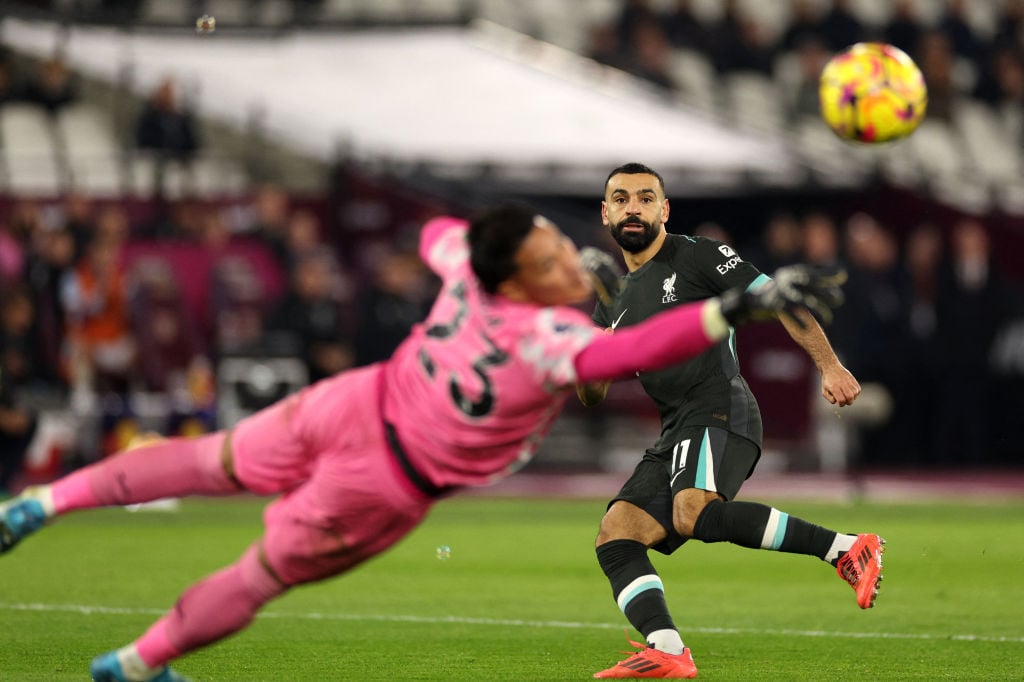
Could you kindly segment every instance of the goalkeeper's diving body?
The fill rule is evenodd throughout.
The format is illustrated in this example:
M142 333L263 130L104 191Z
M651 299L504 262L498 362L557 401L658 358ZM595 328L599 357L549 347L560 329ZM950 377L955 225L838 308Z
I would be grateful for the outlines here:
M873 606L880 578L883 540L875 534L850 535L829 530L763 504L733 499L759 459L763 427L756 400L741 375L731 337L686 363L637 373L643 386L659 408L662 430L658 443L648 449L632 474L609 505L596 540L598 561L610 583L618 607L645 639L635 654L594 676L599 678L696 677L697 670L668 610L663 584L647 555L651 548L670 555L690 538L705 542L729 542L745 547L815 556L831 564L854 589L861 608ZM730 246L712 239L668 234L669 203L661 176L651 168L634 162L612 170L605 183L602 220L620 247L629 273L612 304L599 303L592 319L615 334L628 333L660 314L732 290L755 290L770 279L740 257ZM793 339L810 355L821 373L822 397L842 407L853 402L861 390L857 381L840 363L818 323L800 314L780 318ZM578 386L580 399L588 406L602 401L608 384Z
M685 361L729 335L731 325L811 307L824 314L840 300L836 280L797 266L779 273L773 286L676 308L618 335L606 335L573 305L587 300L594 286L574 244L551 222L522 206L503 206L485 211L470 224L454 218L434 218L420 232L420 256L442 278L442 288L426 320L416 327L388 361L342 373L312 385L242 420L232 429L190 439L169 439L113 456L45 486L27 490L0 509L0 551L6 551L53 518L77 510L189 495L228 495L241 492L280 496L264 510L264 533L233 564L188 587L174 606L133 643L94 658L91 669L94 680L183 680L167 663L246 627L263 605L295 586L335 576L388 549L420 523L435 501L466 486L486 485L510 474L528 462L576 384L631 376L638 367L655 368Z

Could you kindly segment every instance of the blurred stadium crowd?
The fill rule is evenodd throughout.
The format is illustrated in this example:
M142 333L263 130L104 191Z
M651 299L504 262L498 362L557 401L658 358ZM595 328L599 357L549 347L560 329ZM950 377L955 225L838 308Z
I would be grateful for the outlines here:
M141 429L184 434L213 428L226 414L217 404L246 392L273 396L342 369L385 358L413 324L424 316L437 285L415 255L415 224L434 211L472 209L409 189L397 193L358 176L334 177L321 194L296 193L281 183L248 182L211 198L198 180L165 194L167 169L188 169L205 145L196 123L167 80L132 122L127 151L152 151L150 192L93 195L75 188L40 194L0 191L0 490L18 483L25 449L47 429L45 415L66 415L58 462L45 452L30 456L29 475L44 476L115 450ZM1021 465L1011 441L1024 369L1024 309L1022 293L1024 223L1003 214L962 212L890 187L873 201L805 195L788 207L785 199L758 203L740 216L728 200L710 201L669 227L730 242L764 272L794 261L844 265L851 271L847 302L829 333L840 355L862 382L882 385L892 398L893 415L862 430L860 452L863 465ZM704 72L715 82L735 73L757 74L781 86L788 120L817 116L817 74L830 53L862 39L880 39L903 48L921 64L930 90L929 119L952 120L955 98L969 95L991 107L1016 134L1003 142L1018 156L1024 100L1024 0L988 1L989 27L968 16L977 4L951 0L924 18L919 11L936 3L893 2L883 21L862 12L880 3L793 1L771 22L742 3L722 2L712 21L694 8L708 3L624 0L606 4L600 21L580 20L579 51L665 88L696 95ZM7 54L0 57L0 118L9 107L32 107L53 121L83 99L74 74L58 55L39 64ZM219 371L230 358L291 358L300 370L292 384L277 387L273 378L230 384ZM31 3L34 9L135 21L155 3ZM295 4L294 11L327 17L341 5L328 0ZM587 208L593 242L601 242L597 186ZM449 3L463 19L473 14L467 3ZM181 3L192 13L216 3ZM913 205L920 210L897 212L893 204Z

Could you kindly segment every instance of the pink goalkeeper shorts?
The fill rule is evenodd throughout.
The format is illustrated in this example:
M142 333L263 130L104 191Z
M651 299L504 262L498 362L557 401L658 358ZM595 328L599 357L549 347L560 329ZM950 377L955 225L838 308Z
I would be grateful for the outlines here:
M389 548L419 524L434 501L414 487L402 472L387 444L380 413L379 376L383 366L375 365L345 372L315 384L239 422L232 435L235 475L248 490L258 494L284 494L268 506L264 515L265 533L261 544L273 570L288 586L334 576Z

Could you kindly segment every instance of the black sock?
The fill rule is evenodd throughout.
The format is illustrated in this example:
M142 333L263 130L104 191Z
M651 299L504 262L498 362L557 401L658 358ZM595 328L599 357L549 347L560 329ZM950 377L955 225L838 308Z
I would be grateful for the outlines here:
M725 541L753 549L767 549L799 554L813 555L824 560L836 536L836 532L791 516L766 505L752 502L713 500L704 507L694 526L694 538L709 543Z
M652 632L663 629L675 629L665 601L664 590L661 580L647 556L647 549L642 543L631 540L613 540L598 547L596 551L599 563L610 582L614 598L628 620L645 638Z

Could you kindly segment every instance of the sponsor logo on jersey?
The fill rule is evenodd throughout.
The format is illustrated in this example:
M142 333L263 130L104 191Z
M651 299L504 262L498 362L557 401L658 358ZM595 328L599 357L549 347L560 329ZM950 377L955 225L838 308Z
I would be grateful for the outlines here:
M735 251L729 246L723 244L718 247L718 249L726 258L730 258L736 255Z
M738 264L743 262L739 256L733 256L723 263L715 267L719 273L724 276L730 271L736 268Z
M663 283L664 296L662 298L662 303L668 303L678 301L675 291L675 284L677 276L677 273L673 273L670 277L666 278Z

